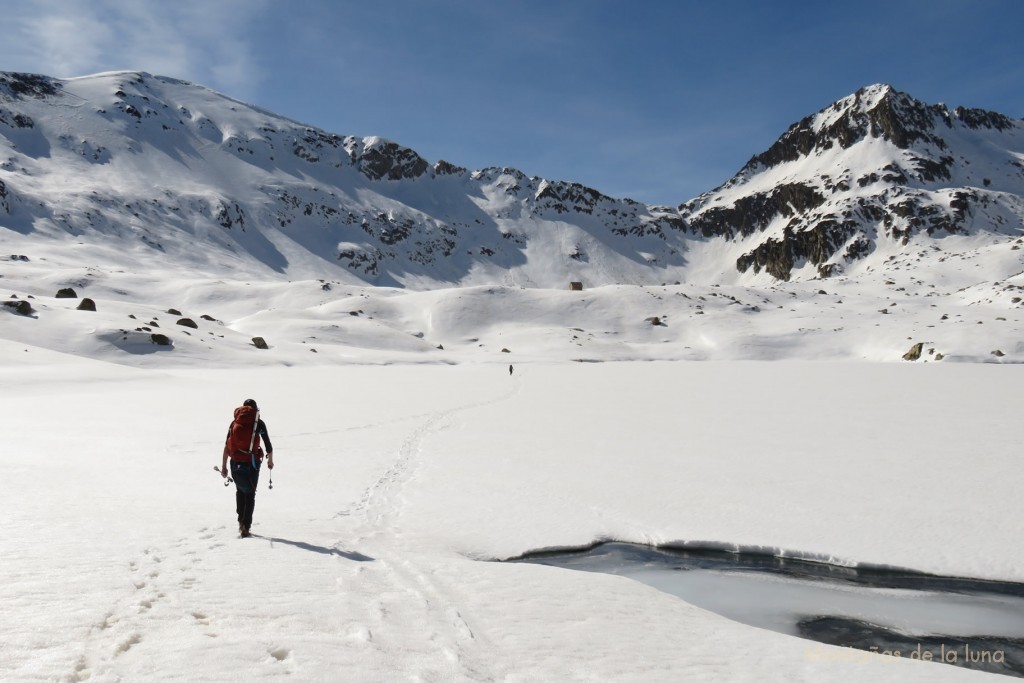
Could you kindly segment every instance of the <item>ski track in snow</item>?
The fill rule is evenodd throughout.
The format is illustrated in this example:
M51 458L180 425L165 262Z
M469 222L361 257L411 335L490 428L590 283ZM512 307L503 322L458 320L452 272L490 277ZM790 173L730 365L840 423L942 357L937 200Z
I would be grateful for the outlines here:
M411 432L404 441L393 464L371 485L365 490L359 500L338 512L336 517L347 517L353 515L362 515L373 534L383 533L385 528L392 526L404 505L401 495L402 490L412 480L419 465L423 442L432 435L448 427L454 417L460 413L509 400L521 390L520 378L515 376L511 390L491 400L474 402L429 414L425 422ZM359 540L366 539L365 532Z
M490 680L502 677L482 655L495 647L462 614L456 589L417 562L417 553L388 550L392 543L373 543L386 536L389 542L406 503L403 492L413 484L426 453L423 445L430 437L452 426L458 414L511 399L521 390L520 377L514 377L511 389L492 399L472 402L438 411L350 429L380 428L413 421L417 424L404 439L393 462L352 504L338 512L333 519L352 520L356 525L352 534L321 555L333 555L343 566L332 565L339 593L322 597L341 613L347 612L359 626L341 634L347 642L371 648L384 663L400 655L416 650L416 671L405 671L411 676L431 680L445 679ZM152 545L125 566L125 590L119 599L90 627L66 680L76 681L121 679L126 658L144 658L146 647L160 647L166 629L192 628L208 639L220 638L216 606L207 604L215 569L203 566L206 555L224 547L234 531L225 526L199 528L194 535L181 538L167 549ZM260 666L290 666L293 649L279 645L268 648ZM255 534L254 540L302 547L307 545ZM343 548L365 549L373 558ZM478 656L473 649L483 644ZM199 583L203 590L192 591Z
M363 636L380 648L402 650L410 647L408 633L401 632L392 637L389 624L420 624L419 638L428 640L423 654L437 661L426 669L447 679L455 674L470 680L494 680L497 672L472 651L476 641L481 638L459 610L455 589L415 562L416 553L407 552L395 557L376 555L377 565L384 570L374 574L375 582L369 593L377 596L375 609L369 611L371 624ZM405 437L395 460L361 496L356 502L337 513L336 518L359 518L357 532L350 542L339 541L334 547L340 549L344 544L361 548L394 530L406 503L403 492L414 483L424 455L424 444L430 437L451 426L458 414L509 400L521 391L521 379L515 376L510 390L490 400L472 402L432 413Z

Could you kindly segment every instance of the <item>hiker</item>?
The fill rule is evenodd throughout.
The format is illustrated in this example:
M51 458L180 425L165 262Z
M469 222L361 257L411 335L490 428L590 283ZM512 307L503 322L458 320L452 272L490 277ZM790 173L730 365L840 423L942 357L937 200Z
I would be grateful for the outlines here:
M266 448L266 456L269 469L273 469L273 449L265 423L259 416L258 406L253 399L246 399L241 407L235 409L234 418L229 428L223 453L221 472L222 477L228 477L227 463L230 457L231 465L231 474L236 487L236 510L238 519L240 536L249 538L260 468L264 455L259 440L261 436Z
M513 365L510 364L509 367L509 371L510 377L513 373Z

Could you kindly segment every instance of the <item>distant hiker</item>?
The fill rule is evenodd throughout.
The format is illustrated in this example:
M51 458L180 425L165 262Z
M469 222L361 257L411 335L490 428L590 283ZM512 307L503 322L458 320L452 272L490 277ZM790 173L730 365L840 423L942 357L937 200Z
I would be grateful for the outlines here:
M513 365L510 364L509 369L509 371L510 377L513 373Z
M228 477L227 462L231 460L231 474L236 487L236 509L239 526L239 532L242 537L250 536L259 472L264 455L259 440L261 436L266 448L266 456L269 469L273 469L273 449L265 423L259 416L257 404L253 399L246 399L243 404L234 410L234 418L229 428L223 453L221 472L222 477Z

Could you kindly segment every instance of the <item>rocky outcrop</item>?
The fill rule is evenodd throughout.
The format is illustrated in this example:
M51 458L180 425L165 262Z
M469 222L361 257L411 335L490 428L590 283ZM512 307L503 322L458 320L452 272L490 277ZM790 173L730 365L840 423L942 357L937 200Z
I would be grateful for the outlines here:
M736 267L742 273L753 267L755 274L763 269L777 279L786 281L790 279L793 268L804 259L819 268L819 275L826 276L832 274L831 269L820 269L849 239L859 231L859 224L852 222L838 222L834 220L824 220L808 230L796 231L789 227L784 230L781 239L770 238L737 259Z
M825 197L812 187L802 184L788 183L764 192L757 193L737 199L731 206L710 208L689 219L689 226L692 231L706 237L723 237L731 239L738 235L746 237L766 229L771 221L780 216L784 218L806 213L824 203Z
M903 360L910 361L916 361L920 359L923 349L923 343L920 342L915 344L902 356Z
M422 158L414 151L390 141L376 140L365 146L355 160L360 170L364 175L372 180L398 180L416 178L422 176L430 167L427 161Z
M469 171L465 168L443 160L439 160L434 166L435 173L440 176L453 175L464 175Z
M614 202L611 198L594 189L578 183L554 182L544 181L539 185L535 194L536 206L552 209L559 213L566 213L572 211L580 213L592 214L596 206L602 202Z
M14 99L27 97L39 99L55 95L59 92L60 84L56 79L41 75L25 73L0 73L0 99Z
M986 129L1002 131L1010 130L1014 125L1012 119L1002 114L974 108L956 107L952 113L955 118L969 128L976 130L981 129Z
M28 316L35 312L29 301L23 300L13 300L11 301L4 301L3 305L7 308L20 315Z

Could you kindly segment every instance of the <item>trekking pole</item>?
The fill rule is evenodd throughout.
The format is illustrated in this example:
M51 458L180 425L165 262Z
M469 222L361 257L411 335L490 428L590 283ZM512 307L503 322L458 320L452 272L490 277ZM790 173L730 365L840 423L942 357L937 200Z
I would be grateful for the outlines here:
M233 479L229 476L228 476L224 478L224 486L226 487L233 483ZM214 470L219 473L221 472L221 468L214 466Z
M270 476L269 483L269 489L273 489L272 473L272 469L268 469L269 475Z

